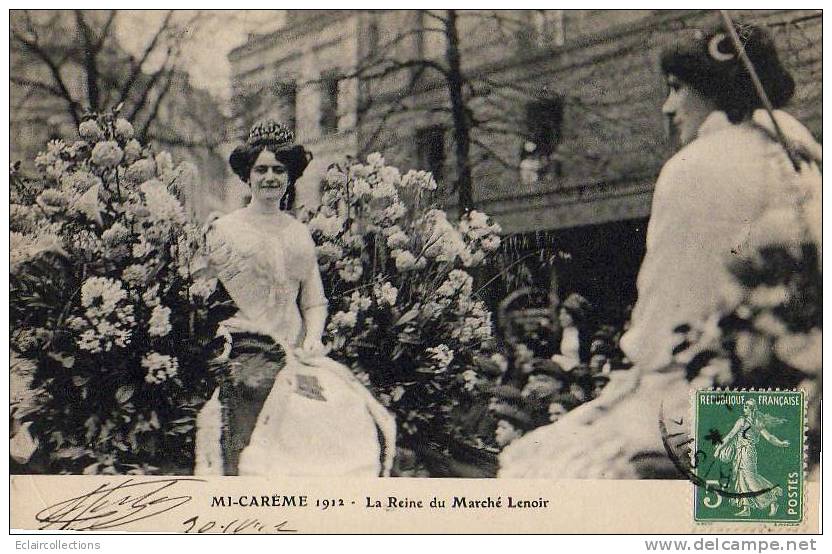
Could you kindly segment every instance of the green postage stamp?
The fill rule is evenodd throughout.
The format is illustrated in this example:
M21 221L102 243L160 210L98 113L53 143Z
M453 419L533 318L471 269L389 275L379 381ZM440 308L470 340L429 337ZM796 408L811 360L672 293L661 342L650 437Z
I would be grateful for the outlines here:
M697 522L732 522L801 523L804 513L804 393L800 391L697 391L695 401L695 449L691 461L697 480L694 497L694 517Z

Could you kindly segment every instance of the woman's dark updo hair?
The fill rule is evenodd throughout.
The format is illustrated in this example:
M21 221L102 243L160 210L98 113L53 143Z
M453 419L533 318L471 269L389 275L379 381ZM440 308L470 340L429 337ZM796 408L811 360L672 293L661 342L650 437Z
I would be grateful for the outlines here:
M286 193L280 202L281 209L288 210L293 209L296 191L295 185L314 156L301 145L294 144L294 136L291 130L280 123L273 120L266 120L258 123L253 126L245 143L236 147L230 156L229 161L231 167L235 174L244 182L249 183L251 171L257 159L263 151L269 151L273 153L277 161L286 166L288 175L288 185Z
M755 110L763 107L751 78L737 52L730 36L722 27L716 27L706 32L697 32L692 38L680 39L662 53L660 62L663 73L673 75L705 96L714 101L718 110L724 111L732 123L738 123L750 117ZM773 107L779 108L785 105L792 97L795 87L794 79L781 63L773 39L767 31L760 27L734 23L735 29Z

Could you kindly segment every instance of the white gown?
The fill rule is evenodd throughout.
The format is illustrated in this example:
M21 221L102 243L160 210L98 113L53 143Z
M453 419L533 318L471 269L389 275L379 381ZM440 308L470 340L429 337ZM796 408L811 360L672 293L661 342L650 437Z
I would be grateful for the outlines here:
M322 476L348 475L363 476L389 475L395 450L395 421L346 367L325 356L300 362L292 352L304 337L302 309L326 304L315 256L314 244L306 227L287 214L272 215L267 224L246 207L216 220L209 232L209 266L214 269L239 310L238 314L223 323L233 338L234 332L249 332L267 335L280 344L286 352L285 366L279 372L258 416L248 444L240 454L238 468L239 475ZM223 474L221 443L222 425L218 390L197 417L195 474Z

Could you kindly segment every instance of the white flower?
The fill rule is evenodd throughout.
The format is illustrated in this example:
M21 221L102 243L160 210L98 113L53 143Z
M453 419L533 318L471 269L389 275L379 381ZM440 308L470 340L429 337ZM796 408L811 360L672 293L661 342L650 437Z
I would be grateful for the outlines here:
M42 191L37 197L36 202L47 214L54 214L64 210L69 206L70 200L64 191L52 188L49 188Z
M96 144L92 151L91 162L100 167L109 168L117 166L123 158L124 153L115 141L104 141Z
M398 289L388 282L385 282L380 285L376 284L374 287L374 294L378 300L391 306L394 306L396 302L398 293Z
M463 270L452 270L447 278L437 290L435 295L442 297L449 298L459 293L462 297L468 297L472 294L473 288L473 277Z
M129 183L133 185L138 185L152 179L156 176L156 163L152 160L147 158L143 158L136 161L129 166L125 172L124 179Z
M352 193L356 198L360 198L363 196L372 194L372 188L369 182L362 178L359 178L354 181L352 189Z
M316 247L316 252L318 257L321 258L335 260L340 259L343 255L343 249L338 245L332 242L324 242L324 243Z
M437 371L445 371L454 359L454 351L444 344L441 344L435 347L430 347L425 350L429 358L435 362Z
M97 176L87 171L77 171L64 175L61 180L61 184L64 190L71 190L78 193L84 193L93 187L102 185L101 179Z
M124 149L124 159L126 163L130 163L137 160L141 157L142 149L141 144L137 140L133 139L127 142Z
M372 305L372 300L368 297L361 294L357 291L354 291L350 298L350 311L358 313L358 312L366 310Z
M139 241L133 245L133 249L132 254L134 258L138 259L142 259L153 251L153 246L143 236L139 236Z
M185 212L178 200L168 192L164 184L157 180L153 179L144 183L140 186L140 190L144 193L146 205L150 213L150 218L156 221L170 221L183 222L185 219Z
M381 154L377 152L373 152L367 156L367 160L368 164L374 168L378 169L383 167L385 163L385 159Z
M159 287L159 283L155 283L155 284L145 290L142 294L142 299L147 306L152 308L162 304L158 296Z
M126 119L122 118L118 118L115 122L115 133L117 137L123 140L129 140L133 138L134 134L134 130L132 124Z
M402 217L407 213L407 208L402 202L396 201L390 206L386 208L383 213L384 217L392 221L396 221Z
M390 252L395 261L396 267L398 271L406 271L412 269L416 266L416 258L410 251L397 249Z
M79 348L90 352L94 354L102 352L101 339L93 329L88 329L79 335L77 342Z
M169 334L172 329L169 318L171 313L171 309L162 305L158 305L154 307L149 320L149 335L161 337Z
M484 250L489 252L494 251L500 246L501 240L499 236L495 235L491 235L484 238L481 243L481 246Z
M363 273L363 267L360 259L350 257L339 260L336 264L339 275L344 281L349 283L358 281L361 277Z
M159 176L169 172L173 170L173 159L170 153L166 151L163 151L155 156L155 162Z
M365 178L369 176L372 171L369 167L359 163L355 163L349 167L349 177L354 179L361 178Z
M178 360L174 357L161 354L157 352L152 352L143 358L141 364L147 371L145 377L145 381L152 384L159 384L176 375L178 371Z
M346 176L339 168L335 166L331 166L327 171L325 178L328 183L332 185L340 185L344 183Z
M317 231L321 232L325 237L334 238L342 231L343 231L345 220L338 216L329 217L319 213L309 221L308 226L311 232Z
M371 193L372 197L377 199L384 198L394 198L397 196L397 192L395 186L391 183L383 181L378 183L374 188L373 186Z
M123 242L131 237L130 236L129 230L119 222L115 222L113 225L102 233L101 237L104 242L110 244L118 244Z
M401 182L402 186L406 188L418 188L418 189L431 191L436 190L437 185L431 173L424 171L410 170L402 177Z
M348 328L352 328L356 325L357 321L357 313L350 311L349 312L339 311L332 316L332 324L337 327Z
M126 298L127 294L123 288L120 281L103 277L90 277L86 279L81 288L81 305L86 308L88 317L105 317L111 315L115 310L118 303Z
M95 120L88 120L83 122L79 126L79 136L86 141L94 142L104 139L104 132Z
M396 167L390 166L385 166L379 170L379 176L381 180L392 185L397 186L401 183L401 176L399 171Z
M387 237L387 244L389 248L393 249L404 248L409 244L410 240L408 236L400 229Z

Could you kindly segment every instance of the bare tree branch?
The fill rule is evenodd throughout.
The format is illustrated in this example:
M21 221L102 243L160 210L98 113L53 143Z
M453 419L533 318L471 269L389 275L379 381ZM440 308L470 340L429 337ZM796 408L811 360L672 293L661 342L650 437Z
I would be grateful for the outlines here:
M129 75L124 81L119 91L119 102L125 102L131 89L142 72L142 68L150 56L154 51L164 33L168 28L173 14L173 10L169 10L159 28L148 43L137 61L132 56L130 57L131 69Z

